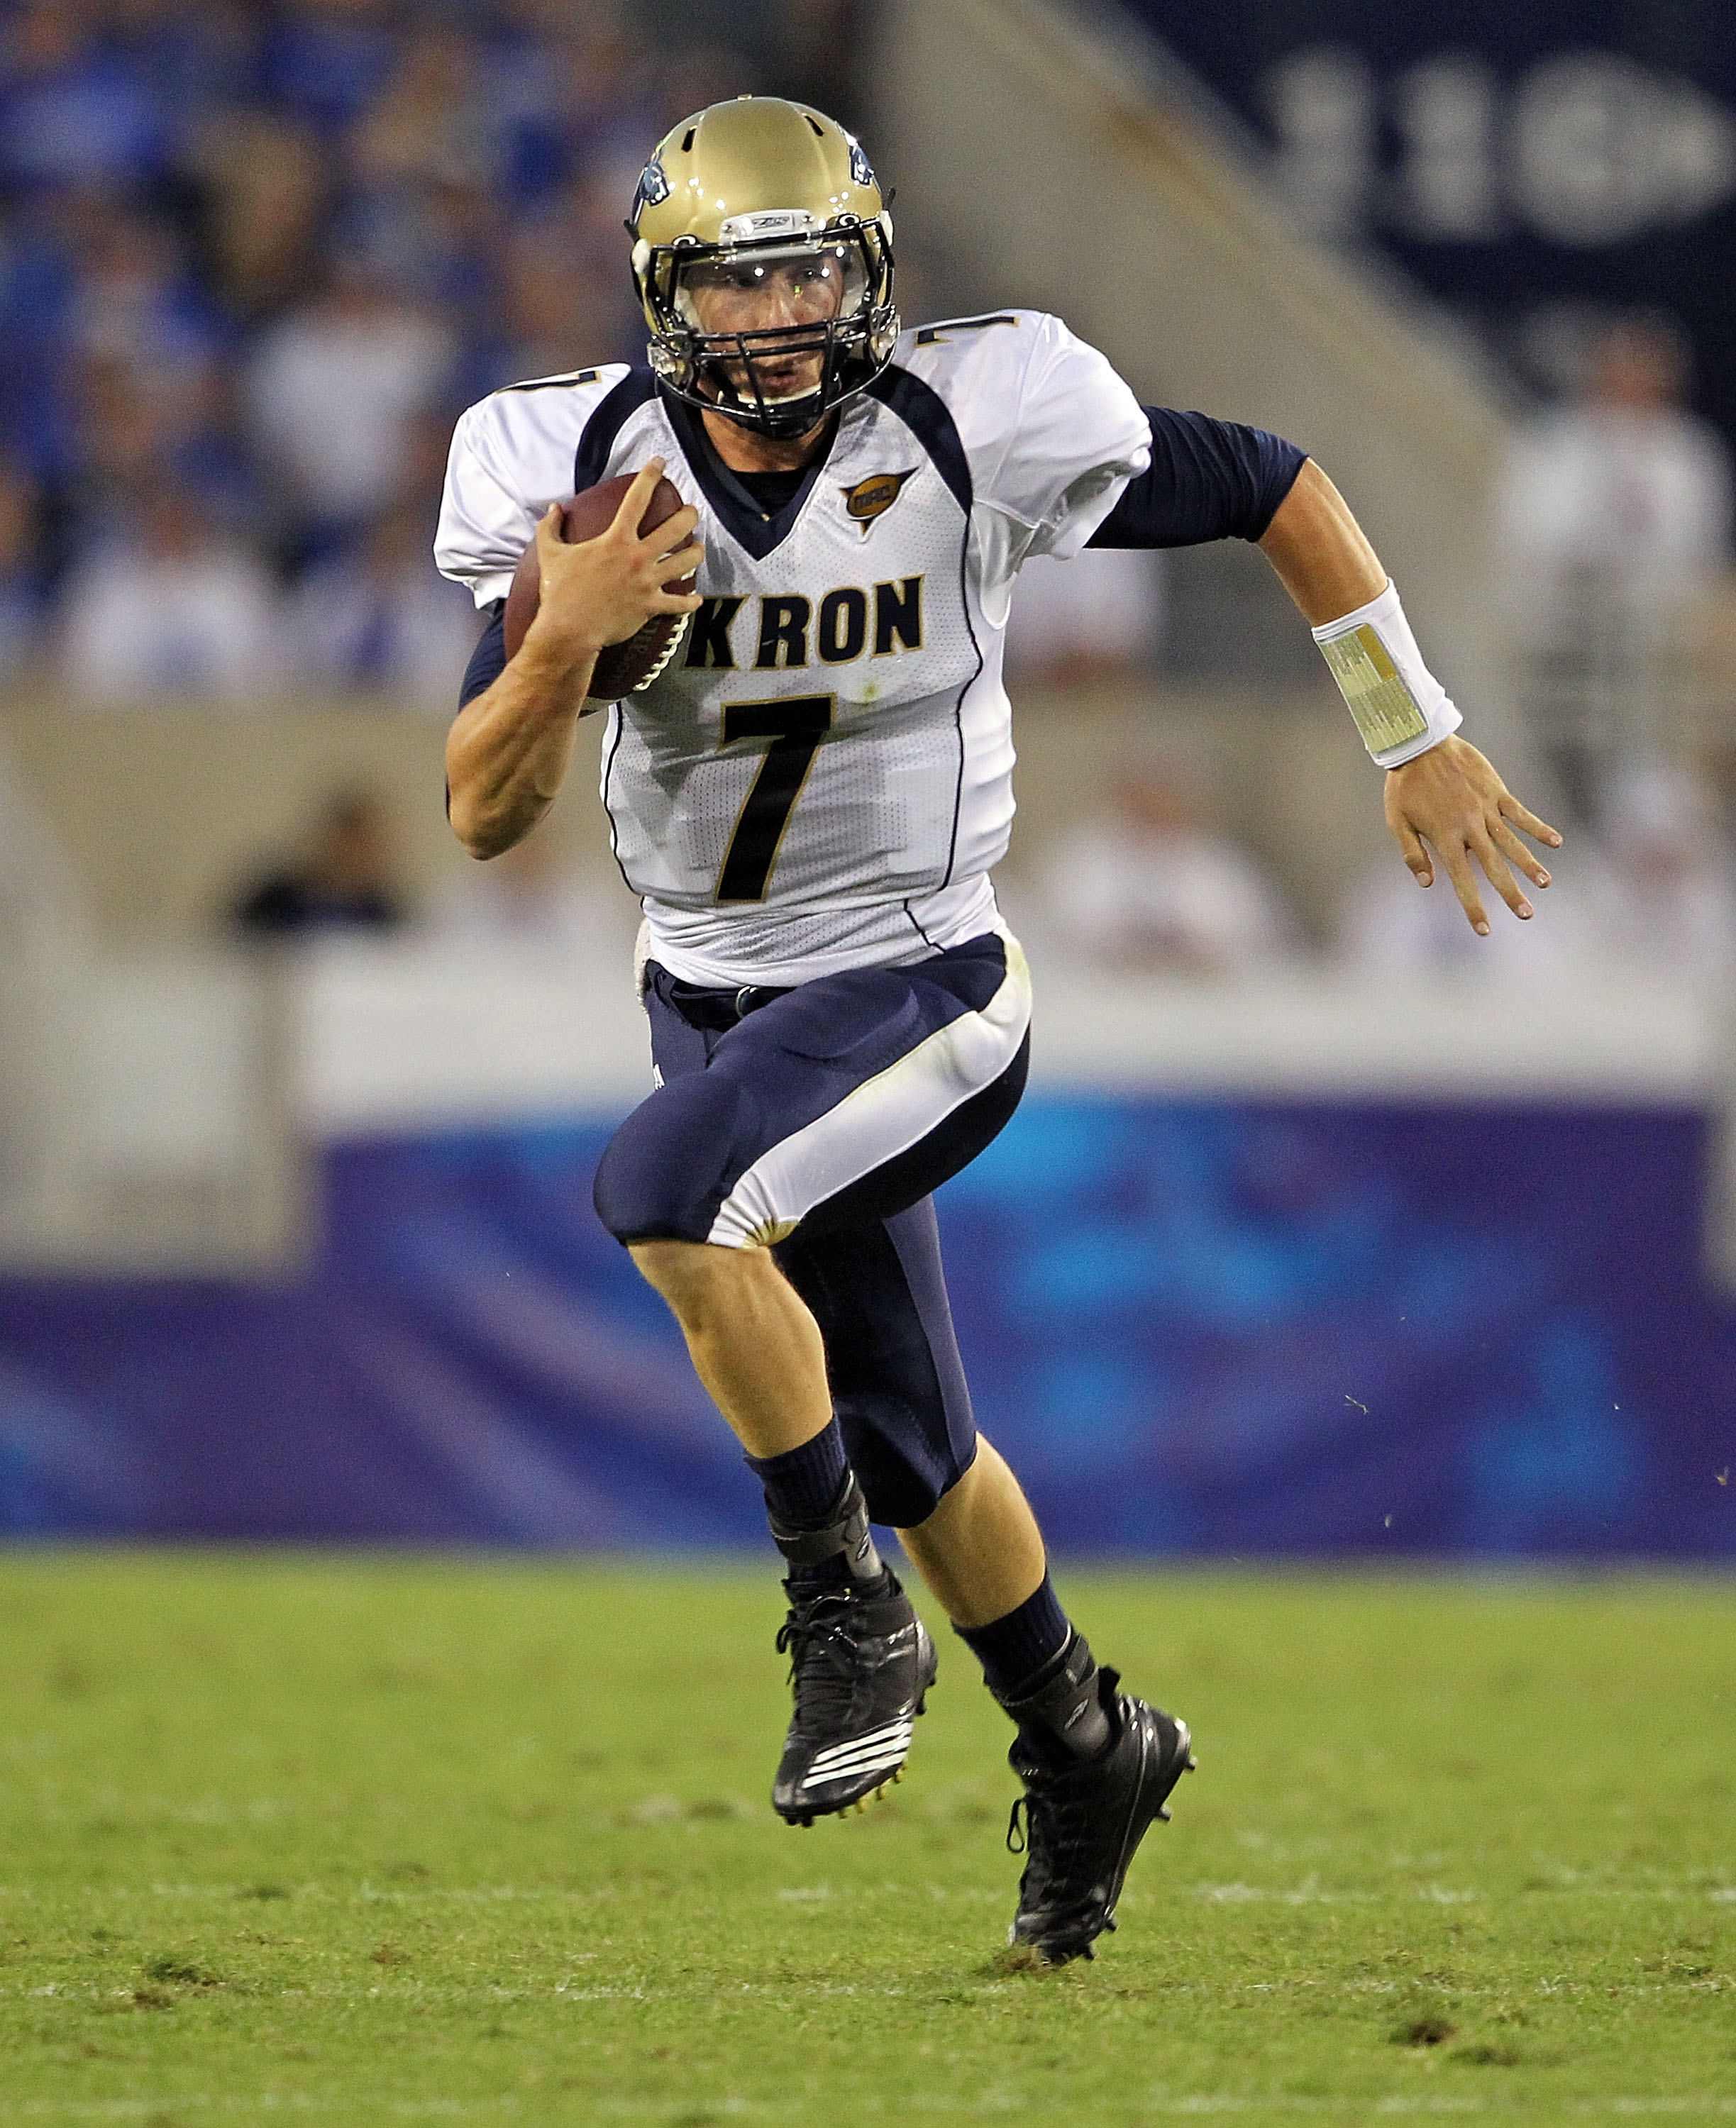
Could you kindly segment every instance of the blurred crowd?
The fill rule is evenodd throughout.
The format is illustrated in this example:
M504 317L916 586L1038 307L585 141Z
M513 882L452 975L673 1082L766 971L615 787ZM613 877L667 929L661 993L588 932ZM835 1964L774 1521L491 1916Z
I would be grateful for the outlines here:
M1133 743L1098 805L1051 850L1028 923L1048 927L1076 966L1231 977L1326 952L1346 966L1390 979L1458 968L1520 971L1529 978L1638 966L1736 977L1736 680L1731 453L1722 435L1690 409L1688 348L1669 318L1648 313L1579 316L1561 337L1553 398L1514 424L1492 500L1491 615L1510 682L1524 784L1571 835L1532 924L1496 917L1486 941L1472 934L1443 876L1422 891L1391 854L1350 883L1332 924L1306 926L1258 853L1233 831L1207 776ZM1063 687L1077 679L1134 675L1149 654L1161 616L1161 578L1134 575L1135 557L1104 555L1066 567L1100 572L1079 587L1034 566L1021 580L1009 644L1009 667Z
M278 851L238 882L216 914L231 937L249 945L295 944L336 937L411 936L472 954L545 953L571 960L611 944L626 954L639 914L625 894L573 863L545 827L486 865L464 866L431 900L421 904L410 885L399 828L389 802L364 783L339 785L324 796Z
M1225 821L1206 777L1180 754L1133 743L1114 764L1096 801L1001 884L1011 919L1034 951L1054 964L1118 980L1258 981L1282 969L1339 967L1387 982L1480 973L1535 982L1650 970L1724 982L1736 977L1736 851L1714 786L1687 767L1657 760L1625 763L1599 792L1597 825L1576 830L1529 924L1511 919L1482 887L1493 919L1489 938L1474 935L1443 873L1423 891L1390 848L1351 881L1325 927L1310 925L1267 858ZM254 942L404 934L465 950L551 952L568 958L610 943L625 953L639 913L616 882L573 863L545 830L485 866L465 866L432 898L418 900L390 804L364 785L332 790L274 855L238 881L216 914L233 937Z
M629 280L622 220L648 146L684 111L744 89L773 88L848 109L849 0L26 0L0 7L0 681L97 704L206 699L244 705L325 691L449 707L478 626L468 598L435 574L428 553L452 421L459 408L502 382L638 354L644 336ZM1633 952L1736 970L1736 891L1726 820L1736 765L1682 710L1695 634L1731 582L1731 474L1725 444L1690 411L1685 344L1666 318L1591 319L1558 367L1557 402L1515 426L1491 518L1494 601L1548 800L1577 831L1541 923L1472 940L1443 886L1424 895L1393 862L1353 886L1336 930L1344 958L1386 970L1515 957L1539 968ZM1223 814L1208 778L1132 746L1093 810L1036 859L1041 924L1104 968L1234 976L1325 947ZM564 936L583 898L545 852L491 869L463 906L416 912L397 876L390 820L367 791L337 791L282 862L238 885L226 919L254 936L433 924L459 933ZM1007 670L1020 690L1162 682L1165 557L1106 552L1027 569L1014 605Z
M1050 846L1034 886L1018 895L1012 913L1033 943L1046 943L1070 965L1112 976L1254 980L1283 967L1337 965L1384 981L1429 980L1450 971L1516 976L1532 982L1649 969L1726 981L1736 977L1736 849L1714 785L1690 767L1655 758L1624 762L1598 791L1595 823L1577 828L1567 850L1550 861L1553 881L1529 924L1510 919L1479 881L1493 919L1488 938L1475 936L1443 871L1429 890L1420 889L1393 849L1385 849L1346 889L1325 936L1314 935L1264 857L1220 819L1207 787L1182 759L1136 748L1120 765L1098 805Z
M458 409L500 383L636 354L644 339L629 280L622 221L649 146L684 112L720 97L766 87L834 98L847 0L747 0L676 9L638 0L31 0L0 10L0 682L56 670L71 695L101 703L169 696L255 701L298 686L373 689L449 705L476 628L467 600L435 576L427 557L451 423Z
M1515 429L1500 473L1494 511L1495 612L1518 686L1519 704L1543 770L1553 779L1551 801L1579 823L1596 826L1603 796L1633 764L1659 757L1728 754L1729 687L1708 670L1708 633L1730 596L1733 485L1729 449L1720 434L1689 407L1690 351L1681 331L1664 315L1644 312L1588 321L1560 336L1557 399Z

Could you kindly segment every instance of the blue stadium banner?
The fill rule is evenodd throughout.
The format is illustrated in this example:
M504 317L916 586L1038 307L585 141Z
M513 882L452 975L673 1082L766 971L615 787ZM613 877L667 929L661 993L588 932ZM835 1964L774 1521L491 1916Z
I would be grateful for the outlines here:
M1700 1272L1707 1124L1686 1110L1266 1104L1053 1095L1030 1097L1000 1139L939 1198L955 1314L982 1425L1017 1465L1058 1550L1132 1556L1736 1560L1736 1313ZM383 1541L702 1551L768 1548L758 1488L697 1381L666 1309L593 1216L590 1180L611 1125L578 1121L337 1146L326 1165L325 1249L299 1280L259 1286L213 1280L0 1280L0 1538Z
M1537 382L1559 368L1579 313L1641 307L1666 311L1686 326L1696 348L1698 403L1736 439L1736 13L1722 0L1531 0L1523 7L1488 0L1424 9L1354 0L1225 0L1206 8L1169 0L1124 0L1266 143L1285 195L1315 232L1344 244L1378 248Z

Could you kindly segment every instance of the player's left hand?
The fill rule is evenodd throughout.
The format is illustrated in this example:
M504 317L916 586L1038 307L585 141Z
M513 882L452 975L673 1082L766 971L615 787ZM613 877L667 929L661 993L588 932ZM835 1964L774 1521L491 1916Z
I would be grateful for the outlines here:
M1434 883L1434 855L1444 867L1469 921L1479 936L1490 933L1472 857L1515 916L1529 919L1534 910L1513 873L1515 868L1540 890L1550 885L1550 874L1519 838L1515 828L1552 849L1562 846L1562 835L1513 798L1491 763L1474 747L1456 734L1386 775L1384 815L1409 869L1424 888Z

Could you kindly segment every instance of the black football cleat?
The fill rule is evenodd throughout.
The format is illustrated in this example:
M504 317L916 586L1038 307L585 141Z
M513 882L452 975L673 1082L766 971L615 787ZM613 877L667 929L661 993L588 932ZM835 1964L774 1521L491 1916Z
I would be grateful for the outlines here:
M1118 1673L1107 1667L1095 1671L1096 1707L1106 1723L1110 1741L1099 1755L1082 1759L1022 1731L1008 1756L1027 1792L1014 1804L1006 1837L1010 1850L1026 1853L1017 1913L1009 1931L1009 1945L1032 1962L1049 1968L1092 1955L1095 1939L1115 1928L1115 1912L1134 1853L1152 1822L1170 1817L1166 1801L1183 1773L1193 1768L1188 1725L1136 1698L1120 1693Z
M870 1594L858 1584L793 1599L777 1647L790 1654L796 1706L773 1789L773 1807L792 1825L811 1826L816 1817L860 1808L901 1776L913 1730L939 1665L934 1643L893 1574L888 1569Z

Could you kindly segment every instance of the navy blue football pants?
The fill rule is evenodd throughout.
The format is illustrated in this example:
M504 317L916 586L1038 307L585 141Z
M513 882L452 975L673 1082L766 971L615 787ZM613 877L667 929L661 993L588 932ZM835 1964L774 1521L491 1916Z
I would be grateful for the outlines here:
M785 990L702 988L649 964L645 997L659 1085L616 1132L598 1166L594 1199L603 1223L625 1243L664 1237L735 1247L768 1246L820 1324L833 1400L849 1456L876 1522L908 1528L924 1522L975 1456L975 1426L945 1291L931 1191L974 1158L1009 1119L1023 1091L1028 1056L1030 983L1017 944L995 933L902 968L854 970Z

